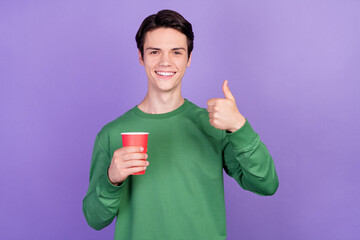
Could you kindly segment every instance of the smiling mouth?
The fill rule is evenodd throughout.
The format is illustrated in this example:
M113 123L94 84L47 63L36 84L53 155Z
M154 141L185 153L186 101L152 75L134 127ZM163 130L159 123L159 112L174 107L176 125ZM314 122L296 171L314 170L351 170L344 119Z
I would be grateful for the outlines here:
M169 72L159 71L155 71L156 74L160 76L166 77L170 77L176 74L176 72Z

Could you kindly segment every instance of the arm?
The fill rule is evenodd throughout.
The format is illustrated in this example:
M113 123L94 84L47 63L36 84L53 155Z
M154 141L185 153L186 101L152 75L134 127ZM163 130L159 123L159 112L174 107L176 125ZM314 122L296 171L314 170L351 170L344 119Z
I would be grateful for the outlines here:
M129 175L144 170L149 165L149 161L143 161L143 159L147 159L147 154L142 152L143 148L138 146L124 147L120 148L114 151L112 158L102 143L98 134L96 138L92 158L90 172L90 181L89 188L83 202L83 213L89 225L94 229L99 230L105 227L111 223L117 214L121 201L122 192L126 186L126 180Z
M111 160L110 154L105 149L101 143L99 138L97 135L95 142L92 157L90 172L90 181L88 190L83 202L83 212L88 224L94 229L99 230L105 227L111 223L115 217L119 208L121 199L121 191L124 185L118 186L111 184L108 178L107 173Z
M215 98L208 100L208 106L207 110L209 113L209 121L211 125L218 129L223 130L223 136L222 140L224 169L228 175L232 177L245 189L261 195L273 195L276 191L278 187L278 180L273 161L266 147L261 141L258 135L253 130L249 123L237 108L235 99L228 86L228 82L226 79L223 84L223 90L225 99Z
M231 133L227 131L224 131L223 146L223 157L224 169L227 174L235 179L242 188L260 195L272 195L276 192L279 183L272 157L265 146L260 139L259 135L255 133L248 121L246 120L245 124L239 129Z

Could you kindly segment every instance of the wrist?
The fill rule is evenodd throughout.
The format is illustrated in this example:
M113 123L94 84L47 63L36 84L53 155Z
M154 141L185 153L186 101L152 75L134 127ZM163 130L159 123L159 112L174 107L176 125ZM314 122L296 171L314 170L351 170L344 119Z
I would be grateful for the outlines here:
M243 116L242 118L241 118L237 121L235 123L233 127L227 130L227 131L232 132L234 132L240 129L245 124L246 120Z
M107 176L110 183L115 186L119 186L119 183L115 182L110 178L109 170L108 168Z

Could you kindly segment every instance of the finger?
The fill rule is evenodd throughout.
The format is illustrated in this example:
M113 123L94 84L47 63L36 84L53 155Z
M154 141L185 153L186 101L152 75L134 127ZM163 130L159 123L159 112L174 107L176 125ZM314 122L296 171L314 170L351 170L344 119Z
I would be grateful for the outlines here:
M121 160L126 161L136 160L147 159L147 157L148 157L146 153L130 153L123 155L119 157Z
M209 121L212 126L216 127L215 122L214 124L214 119L212 118L210 118Z
M230 100L235 101L235 99L230 90L228 86L228 80L225 80L223 84L223 90L225 98Z
M209 113L214 112L214 105L209 105L211 106L208 106L207 110Z
M207 102L207 104L208 106L215 105L218 100L220 100L220 98L211 98L213 99L209 99Z
M129 175L139 172L146 170L146 167L133 167L135 168L130 168L126 169L127 174Z
M142 152L143 151L143 147L139 146L127 146L116 150L114 153L114 155L118 156L130 153Z
M211 100L210 98L207 102L208 107L209 106L214 105L215 101L215 100L213 97Z
M132 161L127 161L123 163L122 168L127 169L125 168L141 167L145 167L149 165L149 162L148 161L140 160L130 160Z

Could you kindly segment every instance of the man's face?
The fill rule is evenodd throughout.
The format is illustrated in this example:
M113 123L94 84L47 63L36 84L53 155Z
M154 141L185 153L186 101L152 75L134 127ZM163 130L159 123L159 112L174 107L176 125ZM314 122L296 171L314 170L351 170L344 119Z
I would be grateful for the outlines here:
M144 65L146 74L147 74L149 91L155 91L159 93L180 90L181 86L181 82L185 72L186 68L190 66L191 56L188 59L187 44L187 40L186 35L172 28L160 28L147 32L145 36L144 49L144 55L142 59L141 55L139 50L139 56L140 64Z

